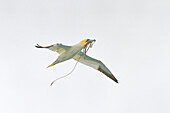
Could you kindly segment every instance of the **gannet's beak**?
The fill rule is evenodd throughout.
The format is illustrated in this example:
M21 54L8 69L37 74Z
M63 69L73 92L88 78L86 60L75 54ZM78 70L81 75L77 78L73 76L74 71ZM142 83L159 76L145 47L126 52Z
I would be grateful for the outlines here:
M95 38L94 40L90 40L91 42L92 43L96 41Z

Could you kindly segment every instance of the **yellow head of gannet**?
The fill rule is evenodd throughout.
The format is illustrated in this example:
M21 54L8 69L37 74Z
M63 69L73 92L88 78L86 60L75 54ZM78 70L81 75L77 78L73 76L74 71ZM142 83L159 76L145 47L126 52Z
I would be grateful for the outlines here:
M84 47L91 43L97 41L94 39L95 40L85 39L81 41L80 44L84 46Z

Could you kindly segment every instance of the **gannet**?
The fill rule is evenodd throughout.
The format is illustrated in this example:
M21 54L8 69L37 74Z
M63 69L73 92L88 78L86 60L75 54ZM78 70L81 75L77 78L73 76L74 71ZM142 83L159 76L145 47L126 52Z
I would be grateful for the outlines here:
M63 62L67 60L72 59L76 60L81 63L91 67L101 72L111 79L117 83L118 83L118 81L107 67L99 60L93 58L87 55L86 54L86 49L85 52L80 51L82 50L82 49L87 47L90 44L95 42L96 40L85 39L83 40L79 43L75 45L71 46L64 45L60 43L58 43L48 46L41 46L38 44L34 47L41 48L46 48L53 51L58 53L60 54L56 60L51 64L47 67L55 66L53 65Z

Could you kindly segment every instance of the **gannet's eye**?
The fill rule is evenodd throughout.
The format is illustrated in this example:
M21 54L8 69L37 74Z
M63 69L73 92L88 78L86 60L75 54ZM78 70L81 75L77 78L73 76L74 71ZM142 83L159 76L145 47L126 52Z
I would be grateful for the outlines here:
M86 42L87 42L91 39L87 39Z

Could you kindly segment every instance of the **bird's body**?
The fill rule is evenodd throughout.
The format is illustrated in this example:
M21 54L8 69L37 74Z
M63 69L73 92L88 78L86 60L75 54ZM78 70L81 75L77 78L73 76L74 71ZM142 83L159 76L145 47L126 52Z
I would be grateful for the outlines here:
M100 61L89 56L82 52L80 51L84 48L89 44L95 41L96 40L92 40L86 39L77 44L72 46L68 46L60 44L55 44L50 46L44 47L41 46L37 44L36 48L47 48L51 50L59 53L60 55L52 64L47 67L50 67L56 64L73 58L75 60L79 61L79 62L91 67L97 70L98 70L103 73L107 76L113 80L118 83L118 81L106 66Z
M60 55L51 65L47 66L50 67L58 63L63 62L72 58L79 52L83 49L84 46L83 45L79 43L80 44L77 44L68 48L67 50L63 50L60 54Z

